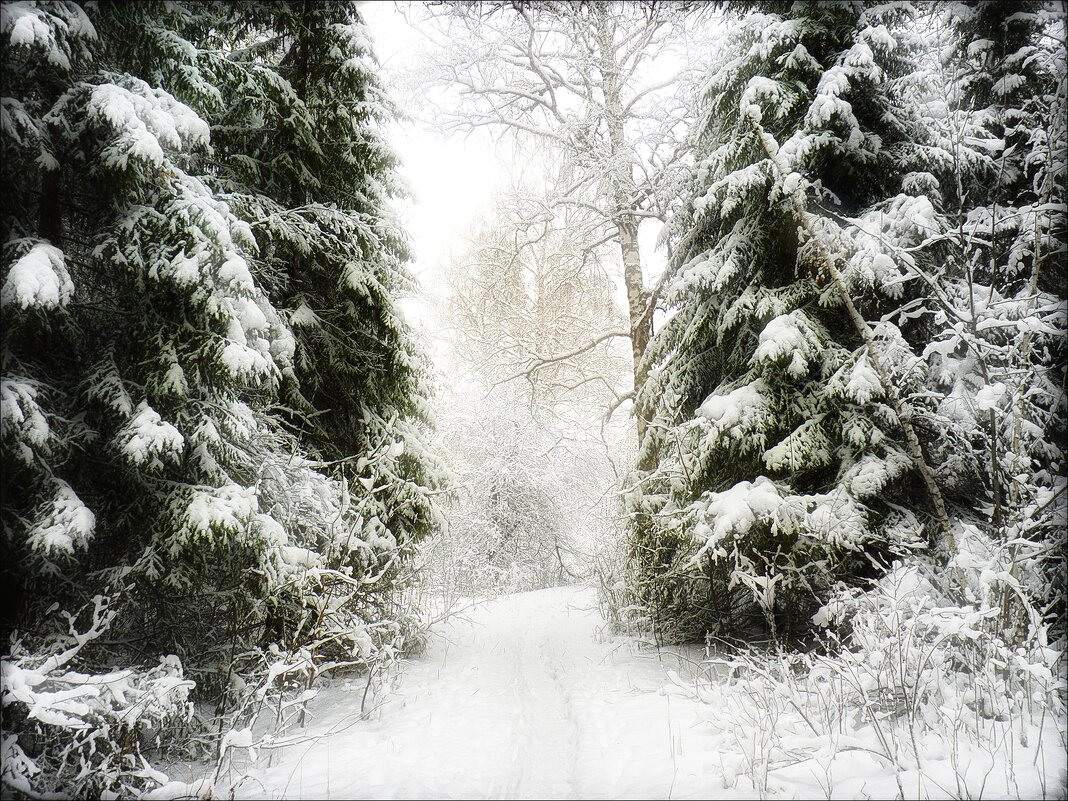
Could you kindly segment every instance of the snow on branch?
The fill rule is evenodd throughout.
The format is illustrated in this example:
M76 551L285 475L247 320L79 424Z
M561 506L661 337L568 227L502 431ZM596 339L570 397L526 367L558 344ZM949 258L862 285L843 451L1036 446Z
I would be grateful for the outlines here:
M955 538L942 494L935 480L934 473L924 457L912 420L914 413L910 405L904 400L886 368L872 329L857 310L846 284L835 263L835 258L819 236L818 228L806 206L801 182L794 180L788 188L785 182L792 174L782 163L777 142L760 124L759 111L751 108L746 110L746 118L754 130L776 173L784 194L789 200L791 212L819 255L820 266L829 276L848 312L855 329L866 344L869 358L892 405L905 438L909 454L915 467L923 479L950 558L957 551Z

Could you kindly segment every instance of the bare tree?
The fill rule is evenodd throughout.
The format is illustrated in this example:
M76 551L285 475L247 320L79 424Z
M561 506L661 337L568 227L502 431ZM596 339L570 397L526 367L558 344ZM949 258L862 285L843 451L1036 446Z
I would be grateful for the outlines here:
M442 410L439 436L454 478L453 494L447 507L448 534L435 544L429 565L445 586L461 591L514 591L546 586L577 578L585 561L584 553L610 523L607 506L616 475L613 457L627 437L622 425L597 424L605 406L619 401L629 372L629 357L618 338L626 321L613 296L612 283L596 254L575 247L567 221L584 215L565 212L535 225L518 215L515 197L499 199L497 213L480 223L468 239L467 247L446 272L450 296L442 309L450 327L450 383L438 400ZM594 332L599 347L575 346Z
M660 189L680 160L682 135L689 106L679 92L682 71L673 67L672 48L686 41L685 24L695 11L689 5L654 3L547 3L531 4L451 4L436 12L448 41L437 66L439 82L458 93L456 108L443 110L442 119L451 130L470 131L485 128L543 146L559 165L558 180L545 203L549 213L566 207L588 211L587 226L579 238L589 251L608 242L617 242L627 296L628 324L620 334L630 339L634 390L646 381L641 362L651 333L656 290L647 286L637 237L643 218L664 218ZM545 363L559 364L583 353L581 347L545 356ZM605 340L594 336L584 347L594 349ZM645 421L637 419L638 440L644 436Z
M612 282L598 253L575 245L575 229L586 215L566 212L532 225L514 203L502 202L496 215L483 223L470 239L465 253L447 270L451 292L447 313L454 328L453 344L460 361L475 368L486 385L497 385L521 378L527 383L531 411L560 413L562 406L617 407L629 393L622 384L629 369L617 340L629 337L626 320L612 299Z

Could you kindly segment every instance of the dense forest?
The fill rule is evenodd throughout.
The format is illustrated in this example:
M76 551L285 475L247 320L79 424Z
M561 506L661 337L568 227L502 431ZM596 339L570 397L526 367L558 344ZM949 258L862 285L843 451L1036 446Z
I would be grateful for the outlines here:
M1066 578L1068 387L1068 97L1064 5L1052 2L447 2L391 9L425 39L420 60L400 77L375 57L377 9L350 2L5 0L0 8L2 60L2 536L2 783L4 797L235 797L235 777L310 730L319 693L356 682L350 714L364 724L433 641L433 629L485 599L567 585L589 587L604 638L657 650L699 648L690 699L746 758L707 777L706 794L789 797L806 791L769 780L769 772L810 759L826 770L848 749L872 752L898 797L982 796L987 778L960 766L982 752L1010 794L1064 796L1068 774L1046 760L1067 748ZM402 216L419 195L418 175L403 176L395 141L412 121L511 155L511 173L450 252L419 252ZM920 764L943 747L955 784ZM300 791L261 784L257 792L299 798ZM436 295L414 278L435 270ZM428 779L425 798L453 791Z

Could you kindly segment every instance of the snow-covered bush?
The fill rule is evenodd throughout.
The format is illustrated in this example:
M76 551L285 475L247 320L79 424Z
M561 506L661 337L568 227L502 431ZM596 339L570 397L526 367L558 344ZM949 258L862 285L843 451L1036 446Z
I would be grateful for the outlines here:
M921 558L898 563L867 592L844 591L818 612L815 623L828 627L823 653L745 652L709 661L713 682L697 686L698 695L709 704L708 719L723 730L725 776L737 776L761 792L774 792L780 782L803 782L821 790L912 797L949 792L964 796L1058 797L1065 777L1048 771L1068 741L1064 644L1047 642L1048 622L1031 602L1024 578L1031 560L1014 555L1014 544L996 545L973 529L961 531L962 552L948 569ZM1007 615L1001 592L1008 587L1026 613L1027 624L1021 632Z
M97 596L88 612L89 623L79 631L78 616L65 614L68 631L51 638L47 644L31 649L15 632L6 656L0 662L2 685L0 692L4 724L0 754L4 792L36 799L54 794L69 797L128 797L167 783L167 777L151 766L143 754L155 746L170 725L184 721L192 711L187 699L195 683L185 678L180 660L174 655L164 657L156 667L102 669L85 664L83 649L106 632L116 614L105 597Z
M469 412L455 407L452 420L443 433L452 454L452 496L444 510L448 523L439 538L429 546L423 558L434 583L439 584L450 597L467 597L524 591L560 584L570 578L567 572L571 555L570 528L564 509L566 490L563 479L544 455L552 450L551 437L525 412L521 399L499 388Z
M243 654L231 678L230 697L232 705L211 724L225 735L214 743L216 766L210 781L216 788L232 788L244 778L243 768L255 762L259 756L301 739L300 729L309 723L308 704L318 695L317 680L322 675L351 675L364 684L359 704L350 711L366 719L376 710L383 687L391 687L399 657L412 650L412 637L421 634L415 629L414 616L420 610L397 603L391 610L401 621L384 619L370 624L357 605L351 604L355 591L351 580L338 580L349 592L322 596L319 605L311 610L311 620L302 645L284 650L276 645Z
M633 592L634 580L627 572L631 566L627 557L624 532L610 526L589 542L589 549L585 556L588 580L596 590L599 610L611 634L636 633L641 629L651 629L650 621L641 614L643 610Z

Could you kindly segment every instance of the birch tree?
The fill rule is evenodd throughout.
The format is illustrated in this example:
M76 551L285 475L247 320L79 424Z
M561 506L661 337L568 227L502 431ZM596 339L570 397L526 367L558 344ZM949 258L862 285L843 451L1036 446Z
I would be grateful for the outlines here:
M576 231L588 215L565 210L554 219L543 219L533 224L525 222L526 198L506 200L500 213L481 224L469 244L469 250L449 268L449 314L455 333L453 344L459 357L493 386L519 379L528 387L531 406L539 415L575 406L593 409L618 406L628 394L623 385L629 370L619 340L627 335L626 316L614 302L611 279L599 254L575 245Z
M625 321L613 295L611 281L596 255L573 245L569 219L580 225L586 215L569 211L531 225L524 214L533 196L501 197L497 213L477 224L467 248L447 270L450 295L444 306L450 333L450 387L443 393L440 434L453 478L448 530L430 549L429 567L444 589L461 593L527 590L576 578L584 560L575 551L606 525L609 492L615 476L609 455L616 451L620 426L605 423L603 408L618 403L629 373L629 356L617 336ZM598 342L596 348L576 344L587 340Z
M641 361L652 332L656 289L649 286L639 247L638 230L643 219L664 217L659 191L680 159L679 141L688 109L678 90L683 71L665 68L662 58L683 39L688 6L648 3L547 3L534 5L451 5L441 16L449 43L438 65L440 82L458 92L458 106L442 113L448 128L463 131L484 129L544 148L560 165L559 180L547 202L550 210L576 206L592 213L582 241L589 249L608 242L616 242L627 298L628 325L619 335L630 341L634 389L639 390L647 378ZM638 439L644 438L646 422L637 418ZM601 344L592 339L589 349Z

